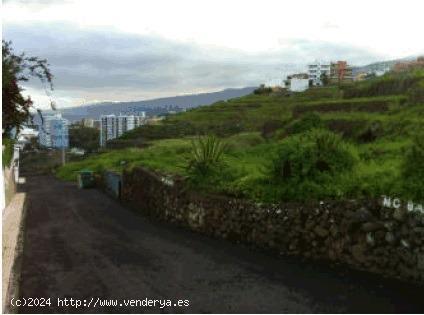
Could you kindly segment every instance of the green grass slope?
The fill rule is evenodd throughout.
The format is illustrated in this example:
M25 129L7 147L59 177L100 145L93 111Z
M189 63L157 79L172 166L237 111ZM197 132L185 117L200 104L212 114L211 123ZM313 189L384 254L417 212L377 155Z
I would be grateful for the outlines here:
M281 93L254 94L199 108L168 117L158 125L143 126L127 133L115 142L121 142L126 149L114 150L73 163L58 169L57 174L61 179L74 180L78 169L89 168L98 171L105 169L120 170L141 165L160 172L190 177L187 166L192 158L192 142L200 134L215 134L228 144L228 149L214 174L195 179L193 187L200 190L268 202L284 200L297 200L330 198L377 197L384 194L424 200L424 176L408 176L411 166L424 164L424 154L421 155L420 139L424 124L424 71L419 70L411 72L398 74L388 74L382 77L341 87L335 86L310 89L304 92L291 94ZM317 161L307 155L312 153L330 159L324 152L331 143L323 144L316 129L328 130L341 136L340 145L348 145L353 154L358 157L352 169L325 174L326 170L317 170L325 175L316 177L317 172L312 171ZM286 157L281 154L291 154L292 167L301 165L301 174L290 174L290 179L280 178L274 167ZM318 138L307 143L303 134L311 134L312 139L318 134ZM140 143L148 144L148 148L134 148ZM295 152L305 152L301 156Z

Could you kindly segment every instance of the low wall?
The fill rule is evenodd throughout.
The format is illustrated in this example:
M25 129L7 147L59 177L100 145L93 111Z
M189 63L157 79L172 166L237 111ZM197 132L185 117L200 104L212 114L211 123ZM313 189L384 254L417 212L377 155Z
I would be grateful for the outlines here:
M117 199L120 199L121 195L121 190L122 180L121 175L115 172L109 171L105 171L103 174L103 187L106 192L113 197Z
M20 275L20 268L18 256L22 250L22 227L24 219L24 215L26 202L26 194L21 192L17 192L17 185L19 182L19 159L20 155L19 146L14 145L14 152L10 163L10 167L3 168L4 193L5 197L2 212L2 291L3 313L16 313L16 310L9 303L11 298L16 298L18 294L19 281Z
M3 201L2 199L2 211L4 212L5 209L8 205L16 192L15 172L13 164L12 164L11 168L7 167L6 166L3 170L3 177L4 195L5 197Z
M282 254L303 256L316 259L323 259L343 263L352 267L397 278L424 283L424 218L422 208L410 209L410 205L401 206L399 201L385 200L385 205L379 200L354 200L308 203L287 203L271 205L259 204L231 198L216 196L202 196L186 190L182 180L166 178L141 168L137 168L130 172L124 172L123 179L121 200L146 215L187 227L193 230L209 235L241 242L272 250Z
M8 205L16 191L16 184L18 183L19 175L19 146L14 145L13 149L14 149L12 158L10 162L10 165L3 168L2 186L4 194L4 198L1 205L3 213L6 206ZM3 146L2 150L5 150L5 147Z

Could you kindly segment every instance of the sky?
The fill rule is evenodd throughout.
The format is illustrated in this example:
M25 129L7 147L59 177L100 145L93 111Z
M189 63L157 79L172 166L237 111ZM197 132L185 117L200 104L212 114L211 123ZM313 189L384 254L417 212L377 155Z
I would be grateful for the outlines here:
M216 91L223 89L281 83L287 74L305 70L307 64L316 60L346 60L353 66L424 54L424 41L417 36L424 28L424 0L384 1L357 0L333 1L328 0L314 1L268 1L204 0L200 1L126 0L43 0L5 0L2 7L2 34L4 40L11 40L16 53L24 51L29 55L48 59L54 78L54 91L47 95L41 83L33 80L26 84L24 94L31 95L37 108L47 108L50 96L59 108L104 101L125 101L150 99L169 96Z

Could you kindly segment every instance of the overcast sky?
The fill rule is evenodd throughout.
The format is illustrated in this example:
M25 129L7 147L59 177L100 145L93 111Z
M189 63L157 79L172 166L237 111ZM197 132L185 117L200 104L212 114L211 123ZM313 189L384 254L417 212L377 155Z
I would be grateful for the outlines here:
M424 42L419 35L424 28L422 14L424 7L422 0L384 1L357 0L347 1L237 1L233 0L171 1L92 0L74 1L52 1L10 0L3 2L3 39L11 40L16 52L24 51L29 54L48 59L53 73L55 89L52 96L59 107L72 106L101 101L127 101L212 91L233 87L257 86L261 83L278 83L290 72L303 70L306 64L317 59L332 60L346 60L355 65L422 54L424 50ZM49 103L40 83L35 81L27 84L25 93L32 95L37 107L44 107Z

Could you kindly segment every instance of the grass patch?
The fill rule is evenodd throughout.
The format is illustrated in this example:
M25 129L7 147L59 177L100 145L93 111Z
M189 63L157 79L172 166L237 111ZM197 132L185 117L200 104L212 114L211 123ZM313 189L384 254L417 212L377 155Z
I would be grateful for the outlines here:
M116 141L124 146L139 144L139 148L128 148L113 150L72 163L58 169L56 174L61 178L74 181L77 171L87 168L96 171L107 169L118 171L137 166L143 166L162 173L189 176L187 167L191 157L192 141L197 135L212 134L226 142L228 149L222 156L222 163L215 164L209 175L197 178L193 189L230 195L259 201L272 202L291 200L378 197L383 193L409 198L407 187L414 190L414 198L424 199L419 187L424 187L423 177L413 175L419 165L413 161L416 156L422 158L422 151L412 151L413 139L424 125L424 104L420 103L421 73L415 72L409 76L392 74L366 82L356 83L341 89L336 86L309 89L305 92L288 95L270 93L250 95L197 108L168 117L158 125L137 128ZM342 142L357 156L357 161L349 168L338 168L325 180L318 180L314 177L300 176L295 186L291 181L277 181L270 175L275 159L284 155L302 153L296 157L307 161L314 150L293 149L285 152L282 148L313 128L325 128L343 136ZM414 87L414 102L410 101L409 90ZM312 168L310 174L317 174ZM324 156L331 160L332 155ZM406 154L410 160L405 162Z

